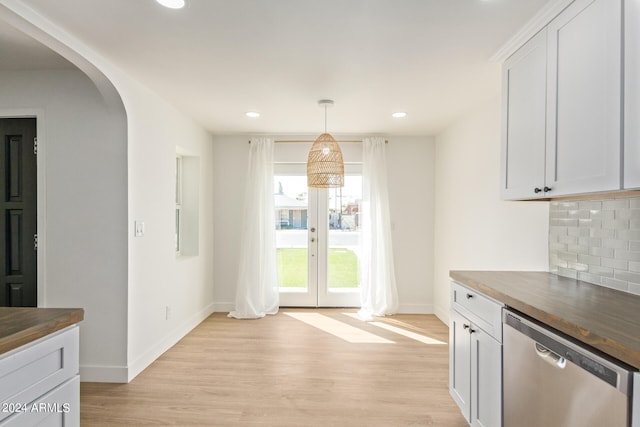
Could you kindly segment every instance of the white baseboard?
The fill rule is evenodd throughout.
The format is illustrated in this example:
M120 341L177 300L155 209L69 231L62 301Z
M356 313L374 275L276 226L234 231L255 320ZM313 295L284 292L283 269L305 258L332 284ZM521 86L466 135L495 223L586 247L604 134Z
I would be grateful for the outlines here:
M399 314L433 314L433 308L434 308L432 304L400 304L398 311Z
M448 309L445 309L441 307L435 307L434 313L445 325L449 325L449 313Z
M173 330L164 338L153 347L148 350L128 367L128 374L127 383L132 380L158 358L214 312L214 304L212 303L189 318L184 323Z
M214 312L219 313L227 313L235 310L235 303L233 302L223 302L219 303L214 303Z
M100 366L82 365L79 367L80 379L81 382L92 382L115 383L128 383L128 368L125 366Z
M400 304L398 311L399 314L434 314L434 308L432 304ZM214 303L214 310L216 313L225 312L232 312L235 308L235 303L231 302L224 302L220 303Z
M132 380L158 358L215 311L213 302L192 316L172 331L158 343L147 351L134 362L128 366L80 366L80 374L81 382L129 383Z

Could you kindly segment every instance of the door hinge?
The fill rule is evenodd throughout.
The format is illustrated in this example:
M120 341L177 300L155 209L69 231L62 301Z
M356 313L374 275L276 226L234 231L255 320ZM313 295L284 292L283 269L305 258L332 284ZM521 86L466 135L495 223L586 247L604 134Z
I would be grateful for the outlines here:
M38 249L38 235L36 234L34 234L33 239L34 247L34 251L37 251Z
M34 155L37 155L38 153L38 141L37 137L34 137L33 147Z

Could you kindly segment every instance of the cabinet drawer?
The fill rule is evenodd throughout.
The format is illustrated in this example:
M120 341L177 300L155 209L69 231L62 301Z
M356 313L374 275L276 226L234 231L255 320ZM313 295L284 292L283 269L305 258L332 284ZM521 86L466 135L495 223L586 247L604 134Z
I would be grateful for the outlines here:
M69 380L25 407L23 411L14 413L13 415L0 422L0 427L25 427L29 426L76 427L80 425L79 413L80 395L80 386L79 375L75 375L71 380Z
M451 296L452 308L456 310L496 339L500 342L502 342L501 304L485 296L477 291L468 288L456 282L452 282L451 291Z
M0 358L0 408L26 404L31 403L78 373L79 335L77 326L73 326L55 334L50 335L15 350ZM0 421L13 414L6 411L0 411Z

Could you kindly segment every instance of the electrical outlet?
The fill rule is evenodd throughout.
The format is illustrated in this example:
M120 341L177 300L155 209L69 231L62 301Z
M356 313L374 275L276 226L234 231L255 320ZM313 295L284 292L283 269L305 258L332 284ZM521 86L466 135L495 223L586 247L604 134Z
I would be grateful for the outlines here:
M171 310L170 306L166 306L165 309L165 320L169 320L171 317Z

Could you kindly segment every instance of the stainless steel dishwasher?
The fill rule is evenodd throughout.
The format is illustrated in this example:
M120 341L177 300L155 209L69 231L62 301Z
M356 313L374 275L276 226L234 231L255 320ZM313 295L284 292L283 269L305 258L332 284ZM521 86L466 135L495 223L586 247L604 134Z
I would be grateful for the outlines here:
M629 368L597 354L523 315L504 308L503 313L503 361L504 427L604 427L629 427L631 423L632 374Z

